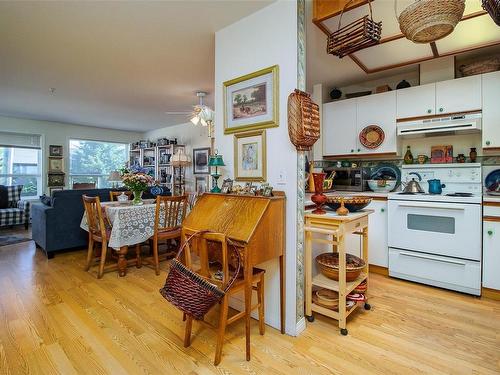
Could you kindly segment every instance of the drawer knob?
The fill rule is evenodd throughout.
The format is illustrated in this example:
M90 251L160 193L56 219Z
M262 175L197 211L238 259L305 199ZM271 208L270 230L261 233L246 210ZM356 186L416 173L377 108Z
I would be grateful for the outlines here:
M384 208L380 208L382 209L380 210L382 213L386 211L385 210Z
M432 111L431 109L428 109L427 112L428 113L430 114Z
M485 142L487 146L488 146L492 143L488 140Z
M351 153L355 152L354 151L354 149L351 149Z
M443 112L444 110L445 109L441 107L440 109L439 107L439 112Z
M493 235L493 231L492 230L488 230L487 233L490 237L491 236Z
M362 150L358 148L357 151L360 152Z

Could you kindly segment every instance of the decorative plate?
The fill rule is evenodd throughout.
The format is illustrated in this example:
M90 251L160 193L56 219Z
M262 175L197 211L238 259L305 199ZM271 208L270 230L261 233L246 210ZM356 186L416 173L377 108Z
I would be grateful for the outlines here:
M375 149L379 147L383 142L385 138L385 134L381 127L374 125L369 125L362 130L359 135L359 139L361 144L365 147L369 149Z
M499 192L500 194L500 169L495 169L486 176L485 181L485 186L488 192L488 193L493 192Z
M401 172L399 168L395 165L390 163L381 163L374 167L371 171L370 179L375 180L387 180L396 179L398 186L401 181Z

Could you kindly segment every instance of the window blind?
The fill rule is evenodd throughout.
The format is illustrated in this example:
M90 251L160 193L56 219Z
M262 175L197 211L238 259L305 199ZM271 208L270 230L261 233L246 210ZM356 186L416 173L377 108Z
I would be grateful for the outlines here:
M11 147L17 147L28 148L41 149L41 135L6 132L0 132L0 146Z

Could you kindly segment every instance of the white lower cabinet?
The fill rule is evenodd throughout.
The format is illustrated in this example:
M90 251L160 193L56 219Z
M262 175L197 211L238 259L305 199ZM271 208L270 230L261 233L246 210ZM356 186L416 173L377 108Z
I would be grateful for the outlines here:
M388 268L388 232L387 209L387 201L372 200L372 202L365 208L374 210L374 213L369 215L369 264ZM357 256L361 257L361 248L362 250L361 236L357 235L348 235L345 240L346 248L346 252Z
M500 237L500 222L488 221L484 220L483 223L483 248L482 277L483 281L482 282L483 287L500 290L500 247L499 243Z

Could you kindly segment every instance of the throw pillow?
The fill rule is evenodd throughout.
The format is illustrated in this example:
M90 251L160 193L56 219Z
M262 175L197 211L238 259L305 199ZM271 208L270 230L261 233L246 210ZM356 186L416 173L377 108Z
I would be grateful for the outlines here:
M8 191L6 186L2 185L0 185L0 209L3 209L8 208Z
M16 208L18 204L18 201L21 200L21 192L23 188L23 185L15 185L13 186L7 186L8 195L8 199L9 203L8 202L8 207L12 208Z
M47 206L51 206L51 198L45 194L44 193L41 197L40 195L40 200L43 204Z

